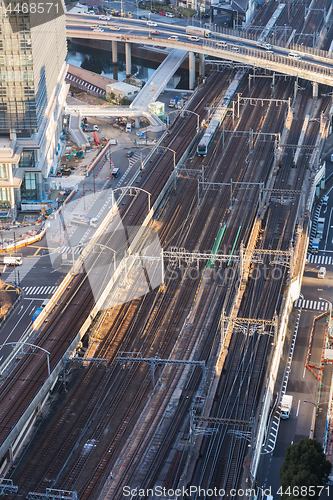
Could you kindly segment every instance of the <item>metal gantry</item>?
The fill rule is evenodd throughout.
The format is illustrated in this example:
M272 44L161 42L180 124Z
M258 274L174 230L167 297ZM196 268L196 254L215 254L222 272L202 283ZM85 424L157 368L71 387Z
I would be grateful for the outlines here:
M74 491L60 490L51 488L47 488L45 493L29 492L26 498L28 500L79 500L76 491Z
M67 363L73 361L77 362L81 364L85 362L93 363L97 365L97 366L101 364L105 364L107 370L108 368L108 361L110 361L106 358L92 358L75 356L71 356L69 357L64 357L63 360L63 381L65 392L66 390L66 367Z
M195 416L193 409L190 413L190 434L192 439L196 435L204 435L209 436L215 434L219 431L219 427L223 425L230 426L230 425L244 428L243 430L235 429L230 429L227 433L232 433L239 437L244 437L239 435L245 434L250 436L251 441L254 429L254 419L244 420L240 419L224 418L213 417ZM250 432L245 431L244 429L248 428L252 428Z
M298 196L302 194L301 190L276 189L267 188L260 187L260 193L259 210L260 212L263 208L265 202L264 195L266 193L272 193L268 201L276 202L282 204L289 204L296 201Z
M233 189L236 185L240 189L252 189L253 186L258 186L261 191L263 189L264 183L260 182L252 182L234 181L230 178L230 182L222 183L210 182L204 180L202 175L202 179L198 178L198 207L200 204L200 185L202 188L202 190L215 190L220 191L226 187L230 187L230 207L232 210L233 204Z
M132 352L127 352L128 356L117 356L116 360L123 364L128 363L137 362L142 363L146 363L150 364L152 377L152 383L153 389L155 386L155 367L157 366L170 364L179 365L202 366L204 372L205 370L205 361L174 360L172 359L162 359L157 357L151 358L147 358L135 355L138 353ZM159 383L161 383L161 374L159 370Z
M253 105L257 103L257 102L261 102L262 106L264 105L264 102L270 102L268 103L275 102L276 106L280 104L287 104L288 108L288 112L290 110L291 106L291 98L290 96L287 100L281 99L267 98L243 97L241 93L237 93L237 106L238 108L237 113L237 117L239 117L239 109L241 102L250 102L250 105ZM253 79L256 75L250 75ZM280 137L280 134L270 134L273 135L279 135ZM263 134L261 133L257 133L261 135Z
M12 493L16 493L18 490L18 486L13 485L13 483L12 479L10 479L0 478L0 496L7 495Z
M238 262L240 261L240 256L235 254L230 255L228 254L213 254L208 252L202 253L196 252L192 252L188 251L184 248L171 247L169 251L163 251L164 258L168 258L170 260L175 264L178 262L178 266L181 267L181 262L185 262L186 264L190 264L196 262L198 268L200 261L207 261L212 259L220 263L225 262L232 260Z
M275 315L273 320L262 319L258 318L251 318L229 317L225 316L225 312L223 307L220 320L221 326L221 333L222 345L225 337L225 322L229 327L230 329L242 332L247 335L252 335L257 332L259 332L259 335L272 335L270 331L266 331L266 327L274 328L274 346L276 343L278 328L278 317L279 316Z

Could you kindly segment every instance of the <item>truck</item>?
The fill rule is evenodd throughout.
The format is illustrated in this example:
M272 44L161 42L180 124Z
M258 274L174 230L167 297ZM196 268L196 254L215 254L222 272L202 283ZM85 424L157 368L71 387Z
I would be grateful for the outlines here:
M9 256L4 256L4 261L3 259L4 264L8 265L12 265L16 266L17 265L21 265L23 262L23 260L21 256L13 256L7 255Z
M317 228L316 233L316 237L320 239L324 238L323 237L325 221L325 218L321 217L322 218L318 218Z
M93 131L93 134L96 146L98 146L100 141L99 140L98 136L96 131Z
M98 226L98 219L96 218L92 218L88 216L79 214L73 214L73 216L71 220L71 223L76 225L88 227L92 227L97 228Z
M293 396L289 395L284 395L282 396L281 405L281 419L285 419L289 418L291 411L293 399Z
M212 32L209 30L204 28L192 26L187 26L186 29L186 34L188 35L192 35L202 37L209 38L212 36Z
M319 248L320 238L313 238L311 245L311 246L310 250L312 254L317 254L319 250Z
M172 98L169 103L169 107L172 108L174 108L179 100L180 99L176 96L177 97Z

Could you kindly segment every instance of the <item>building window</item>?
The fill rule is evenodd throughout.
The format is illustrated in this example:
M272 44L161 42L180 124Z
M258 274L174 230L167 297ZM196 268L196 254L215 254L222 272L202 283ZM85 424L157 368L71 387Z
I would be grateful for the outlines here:
M7 166L7 164L0 164L0 179L6 179L4 180L8 179Z
M21 189L21 195L22 199L29 200L36 200L37 198L37 190L36 175L37 174L33 173L26 172L24 178Z
M19 167L28 168L34 168L35 166L35 154L34 150L23 150L23 153L22 151L20 159L19 163Z
M9 188L0 188L0 209L9 208L10 208L10 197Z

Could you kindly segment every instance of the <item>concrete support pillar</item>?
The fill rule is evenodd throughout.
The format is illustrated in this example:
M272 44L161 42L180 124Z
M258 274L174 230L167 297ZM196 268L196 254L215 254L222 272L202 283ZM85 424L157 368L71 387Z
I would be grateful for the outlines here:
M136 128L140 128L140 124L139 117L135 117L135 126Z
M189 52L189 89L193 91L195 79L195 57L194 52Z
M202 77L206 76L205 75L205 55L201 53L199 55L199 75Z
M313 92L313 99L317 99L318 97L318 83L316 82L312 82Z
M131 44L128 42L126 42L125 45L125 51L126 69L126 77L129 77L131 74Z
M117 53L117 41L112 40L112 61L113 65L117 64L118 60Z

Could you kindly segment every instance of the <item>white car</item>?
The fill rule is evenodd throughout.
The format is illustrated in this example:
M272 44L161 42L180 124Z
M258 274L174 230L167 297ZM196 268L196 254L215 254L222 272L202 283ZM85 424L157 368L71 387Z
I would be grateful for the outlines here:
M99 16L99 20L105 20L106 18L106 16Z
M94 131L99 131L99 126L98 125L94 125L93 128Z
M98 28L92 30L95 32L104 32L104 29Z
M197 36L194 36L192 35L188 37L188 40L191 41L198 41L201 39Z
M111 26L110 30L111 29L112 30L119 31L120 29L120 27L118 26Z
M225 42L216 42L216 47L219 48L227 48L228 44Z
M288 57L291 58L299 60L301 59L301 56L297 53L290 53L289 52Z
M156 22L148 21L147 24L147 26L156 27L157 27L157 23Z
M179 39L180 38L176 35L172 35L167 39L174 41L178 41Z

